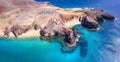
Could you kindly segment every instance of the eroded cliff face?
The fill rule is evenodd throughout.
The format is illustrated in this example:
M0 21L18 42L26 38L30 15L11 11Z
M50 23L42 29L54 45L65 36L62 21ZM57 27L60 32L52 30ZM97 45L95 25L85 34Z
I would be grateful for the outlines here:
M79 37L76 30L72 29L72 25L73 26L77 24L81 24L84 27L88 29L95 30L99 30L100 28L100 26L98 22L102 22L106 20L114 20L115 18L114 16L108 13L107 13L100 9L89 8L65 9L57 7L56 7L52 5L48 2L36 2L32 0L0 0L0 34L1 37L17 37L15 38L24 37L28 37L39 36L44 39L51 39L55 36L59 36L62 37L63 41L68 47L72 47L76 45L76 41L77 42Z

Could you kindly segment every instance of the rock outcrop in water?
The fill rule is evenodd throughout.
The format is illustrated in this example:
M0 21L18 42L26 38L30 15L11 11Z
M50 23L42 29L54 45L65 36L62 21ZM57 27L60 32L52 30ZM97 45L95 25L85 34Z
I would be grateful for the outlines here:
M44 39L51 39L55 37L53 36L57 36L62 37L62 38L64 42L68 47L72 47L76 45L76 40L77 42L79 37L78 35L76 31L77 30L72 29L72 25L73 26L77 24L81 24L84 27L88 29L97 30L100 28L99 22L107 20L114 20L115 18L114 16L108 13L107 13L100 9L91 8L87 8L65 9L57 7L56 7L52 5L48 2L37 2L30 0L10 0L8 1L4 0L0 0L0 34L1 37L14 37L18 38L23 37L32 37L39 36Z

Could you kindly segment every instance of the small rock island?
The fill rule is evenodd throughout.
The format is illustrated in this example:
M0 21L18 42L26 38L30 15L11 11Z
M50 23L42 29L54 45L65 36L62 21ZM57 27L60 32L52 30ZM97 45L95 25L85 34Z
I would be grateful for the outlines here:
M58 7L52 5L48 2L38 2L31 0L0 0L0 37L3 38L18 38L35 37L39 37L43 39L51 39L55 37L53 36L58 36L63 39L64 45L65 43L67 47L71 47L75 46L77 41L78 41L79 35L77 34L77 30L71 28L75 25L80 24L85 28L92 30L99 30L100 28L100 26L98 22L102 22L106 20L114 20L115 18L114 16L108 13L103 11L102 9L88 8L76 8L66 9Z

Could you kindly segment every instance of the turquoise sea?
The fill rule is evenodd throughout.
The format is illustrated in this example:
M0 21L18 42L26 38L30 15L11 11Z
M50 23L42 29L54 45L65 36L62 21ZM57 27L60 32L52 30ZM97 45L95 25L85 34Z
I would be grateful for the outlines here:
M86 30L86 29L79 25L74 26L73 28L77 29L77 30L82 32L85 33L80 35L81 37L80 39L81 43L78 43L77 47L71 52L62 52L61 49L62 46L61 45L59 42L60 41L56 38L50 42L38 38L20 39L12 39L0 38L0 62L120 62L120 11L120 0L35 0L38 1L48 1L52 3L50 4L64 8L73 8L86 7L101 8L105 10L105 11L110 13L116 16L117 18L117 20L113 22L114 21L109 21L109 20L103 23L100 23L101 27L102 27L101 30L97 31L98 32L92 31Z

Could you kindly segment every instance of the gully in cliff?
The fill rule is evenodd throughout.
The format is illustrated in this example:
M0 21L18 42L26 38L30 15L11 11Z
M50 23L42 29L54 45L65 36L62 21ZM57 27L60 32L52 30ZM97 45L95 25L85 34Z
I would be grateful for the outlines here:
M77 30L72 29L72 26L79 24L80 24L84 27L91 30L99 30L100 28L100 26L98 22L102 22L106 20L114 20L115 18L114 16L108 13L107 13L100 9L91 8L87 8L65 9L57 7L56 7L52 5L47 2L43 2L39 3L34 1L28 0L25 5L20 2L24 1L23 2L27 0L19 0L19 2L13 2L12 0L6 1L2 1L0 0L3 3L0 3L0 7L2 7L2 9L0 11L0 37L20 38L31 37L40 37L44 39L50 39L54 38L54 36L62 37L62 41L60 41L66 45L66 46L70 48L76 46L76 42L78 41L79 37ZM4 5L6 2L8 6ZM29 3L30 1L32 4L32 5ZM7 10L2 10L3 8ZM11 6L13 7L8 7Z

